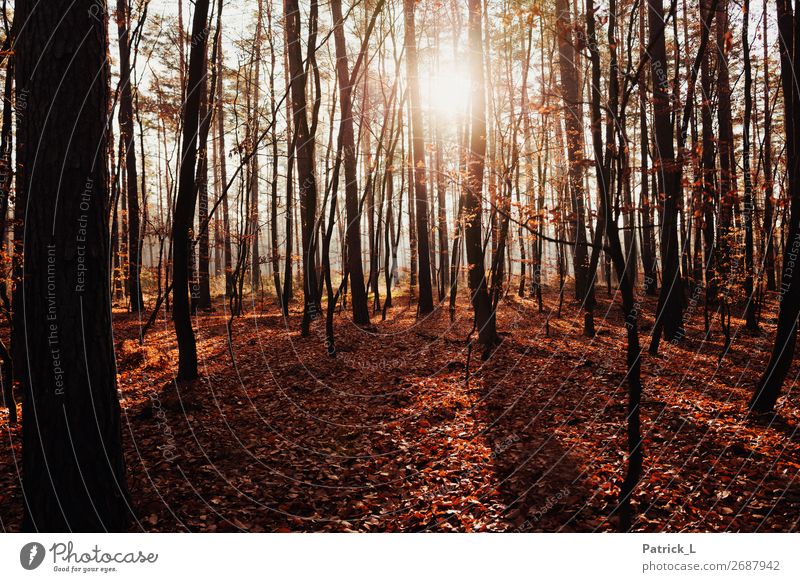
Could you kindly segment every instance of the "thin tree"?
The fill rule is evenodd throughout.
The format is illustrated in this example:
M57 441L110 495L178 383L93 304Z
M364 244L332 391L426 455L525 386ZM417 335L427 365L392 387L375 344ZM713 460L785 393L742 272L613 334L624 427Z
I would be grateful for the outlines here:
M119 114L120 137L125 159L126 185L126 198L128 210L128 253L127 288L129 295L130 309L137 314L143 307L143 302L140 277L141 267L140 213L134 128L133 121L133 92L131 84L131 71L130 4L129 0L117 0L116 15L120 61L120 81Z
M433 312L433 303L429 243L429 208L426 178L425 147L425 140L419 87L415 21L416 0L404 0L405 31L404 44L406 56L407 78L409 97L411 140L411 151L413 163L413 188L415 201L416 235L418 270L419 297L418 302L420 315Z
M654 138L654 169L658 172L659 182L663 187L663 205L660 244L662 263L662 284L659 296L655 326L650 347L651 353L656 353L662 332L668 342L678 338L682 332L683 288L679 265L678 214L682 194L679 165L675 160L671 111L664 31L666 14L661 0L648 0L649 43L648 48L653 98Z
M308 335L311 321L319 315L317 274L315 263L315 241L317 206L317 190L315 169L314 142L309 126L306 95L308 71L304 65L301 48L300 31L301 24L298 0L285 0L284 5L292 110L294 132L292 138L294 144L295 160L298 174L303 254L303 282L304 304L301 331L303 336ZM311 53L316 50L315 45L309 45L308 49Z
M584 303L584 333L589 336L594 336L593 305L594 274L590 270L586 232L586 219L584 177L584 140L583 109L580 102L576 54L573 43L572 25L568 0L556 0L559 67L561 82L561 93L564 104L564 122L566 143L569 166L569 191L572 204L570 226L575 244L574 257L575 286L576 298Z
M750 0L744 0L743 9L743 22L742 33L745 83L744 88L745 109L742 130L742 158L744 181L744 217L745 239L745 271L744 290L746 297L745 318L747 328L753 331L758 330L758 324L756 316L756 304L754 296L754 237L753 228L754 202L753 187L750 163L750 126L752 118L752 79L749 32L750 8Z
M486 115L483 55L482 16L481 0L469 0L468 39L469 64L471 84L470 99L469 138L465 179L463 183L463 215L467 261L468 279L474 313L474 326L479 335L479 341L483 348L485 358L497 342L496 321L487 288L482 236L482 197L484 178L486 147Z
M198 221L201 226L209 221L208 179L208 140L212 122L217 84L218 67L214 66L210 82L208 82L208 70L209 64L204 54L203 63L203 81L200 88L201 94L201 102L199 112L200 123L198 149L197 175L196 180L198 195ZM197 296L193 298L194 308L206 310L211 308L209 254L210 242L209 238L210 228L201 228L198 234L198 288ZM218 2L217 29L214 39L211 59L211 63L216 63L216 57L220 42L221 2Z
M183 142L179 176L179 182L172 227L173 253L173 320L179 349L178 380L194 380L198 377L196 341L192 326L189 291L189 280L190 258L192 249L193 221L197 195L195 179L196 174L200 104L204 86L208 14L209 0L197 0L193 19L192 36L193 40L190 51L186 98L183 108Z
M781 296L775 340L769 361L756 386L750 402L750 409L757 413L767 413L773 410L779 396L782 385L793 360L797 336L798 317L800 313L800 277L795 276L795 259L800 249L800 157L800 121L795 118L800 109L800 89L795 81L795 74L800 68L800 47L796 46L800 34L800 15L793 10L790 0L777 0L777 15L781 70L781 80L783 92L788 195L790 202L787 243L784 247L783 270L780 282Z
M341 0L331 0L331 11L334 24L334 36L341 116L340 123L340 137L342 144L342 153L345 183L346 235L346 260L351 286L351 305L354 323L361 325L370 325L370 320L368 302L363 270L361 246L361 218L360 214L356 151L353 122L352 94L354 85L349 69L341 4Z
M764 133L763 144L764 190L764 210L762 230L764 238L764 248L763 252L767 289L774 291L776 287L775 265L774 228L774 203L773 199L774 187L772 152L772 117L770 105L769 79L770 75L770 64L768 44L768 34L762 33L763 41L763 75L764 79L763 98ZM763 1L764 27L766 31L768 14L767 1Z

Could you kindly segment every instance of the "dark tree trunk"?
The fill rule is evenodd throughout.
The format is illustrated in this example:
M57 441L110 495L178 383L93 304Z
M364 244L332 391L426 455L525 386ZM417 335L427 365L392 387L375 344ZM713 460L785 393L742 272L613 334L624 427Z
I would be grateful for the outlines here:
M775 341L768 364L757 384L750 405L752 411L765 414L773 409L778 398L783 383L793 360L797 333L798 316L800 312L800 277L795 276L797 254L800 250L800 160L798 156L800 144L800 122L794 115L800 111L800 91L794 79L796 71L800 70L800 48L796 43L800 35L800 18L793 11L790 0L777 0L777 12L781 66L781 78L784 97L784 120L785 124L788 194L790 202L789 229L787 243L784 248L783 271L780 286L781 297Z
M351 287L351 304L354 322L359 325L369 325L370 321L367 294L364 281L361 246L361 223L355 141L353 124L352 95L353 84L350 77L341 4L341 0L332 0L331 9L334 22L334 36L336 55L336 62L341 112L341 136L345 183L346 231L346 259Z
M763 153L764 177L764 220L763 225L764 241L764 268L766 272L768 290L776 290L774 234L774 204L773 199L774 185L772 155L772 119L769 95L769 70L768 35L763 34L764 101L764 130ZM767 2L764 0L763 7L765 25L767 21Z
M464 183L463 210L464 230L466 246L468 278L474 313L474 323L486 357L497 341L495 313L492 309L487 287L482 239L482 198L486 144L486 122L485 89L483 62L482 17L481 0L469 0L468 45L471 83L470 134L466 179Z
M655 253L652 242L654 238L653 210L650 202L648 157L649 153L646 83L646 72L643 68L638 82L639 86L640 121L641 192L640 197L642 230L641 235L641 257L644 276L644 290L647 295L653 296L657 294L658 286ZM640 29L640 43L642 47L640 58L645 55L646 33L644 13L646 9L645 5L641 2L639 15Z
M277 124L273 122L271 126L272 177L271 181L270 210L270 229L271 257L273 281L278 305L282 305L282 290L280 274L280 251L278 235L278 182L279 158ZM272 12L272 5L270 1L267 5L267 30L270 53L270 71L269 75L270 105L271 119L276 119L278 112L275 90L276 56Z
M292 129L292 107L291 80L286 76L286 116L287 165L286 188L285 243L285 254L282 306L284 316L288 316L289 304L293 298L293 257L294 241L293 218L294 214L293 195L294 169L295 135ZM288 30L284 26L284 71L289 70L289 64Z
M259 200L260 189L259 178L260 174L259 155L254 155L250 158L251 198L250 218L252 222L251 231L252 235L251 254L251 282L254 295L261 286ZM260 80L262 45L263 13L263 0L258 0L256 29L254 37L253 74L252 80L253 94L252 109L250 113L249 129L251 140L250 147L255 148L260 133L259 126L260 113L259 108L261 84Z
M662 284L659 297L656 323L650 348L652 352L657 352L659 340L662 332L668 341L677 340L682 332L683 288L679 267L678 212L680 204L681 190L679 166L675 159L669 90L664 32L665 26L665 14L661 0L648 0L649 48L651 78L653 93L655 148L654 164L663 188L663 206L661 230Z
M438 200L437 211L439 256L439 302L443 301L450 285L450 263L448 247L449 242L446 205L447 185L447 178L442 157L442 145L438 130L437 132L437 140L435 148L436 170L436 187Z
M223 48L221 42L217 48L217 60L216 64L217 74L216 124L217 126L218 158L221 186L222 204L223 255L226 290L226 297L232 297L232 283L231 279L232 269L232 252L227 184L228 180L227 167L227 155L225 143L225 121L223 81ZM217 34L221 35L221 20L218 20L218 29Z
M620 489L620 531L629 531L632 519L630 504L632 494L641 474L643 459L643 450L640 423L640 409L642 386L640 374L641 358L638 331L638 311L631 272L627 267L619 234L617 220L613 213L609 186L610 164L608 159L604 160L604 146L601 132L600 83L600 58L598 54L593 1L587 0L587 31L592 60L593 77L592 88L592 130L595 162L600 200L600 212L605 223L604 228L608 241L608 251L618 277L627 339L626 360L627 364L626 377L628 384L628 406L627 425L628 465L625 477ZM618 88L616 80L616 59L612 57L609 87L611 116L608 127L624 118L624 111L618 112ZM613 0L610 5L609 38L616 33L616 6ZM614 135L610 130L607 135Z
M736 204L736 184L732 119L731 118L731 98L730 79L726 43L726 36L729 32L728 27L728 11L727 2L723 1L720 7L716 28L716 55L718 74L717 84L718 96L717 112L718 130L719 186L719 226L718 230L719 248L719 271L723 279L721 283L727 286L723 297L726 304L733 282L729 279L736 273L732 273L733 220L734 208Z
M126 191L128 211L128 258L127 285L131 311L138 313L143 307L143 303L140 280L141 262L140 220L138 184L133 117L133 101L130 75L131 71L130 52L130 11L129 0L117 0L116 18L117 22L120 59L120 92L119 113L120 135L124 150L126 177Z
M192 33L193 41L190 52L187 94L183 110L183 142L179 176L179 183L174 215L172 235L173 243L173 318L179 350L178 380L192 380L198 377L196 341L191 319L189 291L189 276L193 222L197 193L195 181L196 172L200 105L204 86L209 0L196 0Z
M301 332L304 336L308 335L311 321L319 315L317 275L315 264L315 241L317 206L317 191L314 154L314 143L309 127L306 106L306 87L307 75L302 56L300 34L300 15L298 0L285 0L284 4L288 50L288 55L294 132L293 139L295 146L295 160L298 174L303 256L303 280L304 306ZM310 46L308 51L314 51L316 47Z
M17 313L15 345L28 346L23 353L23 485L26 504L23 526L24 531L67 532L123 531L132 515L126 487L111 322L109 255L109 177L107 163L110 83L107 17L90 18L93 0L77 0L56 10L31 0L19 0L15 16L27 25L20 28L15 53L18 57L16 106L25 113L17 118L17 207L26 209L23 226L24 274L15 292L15 303L26 307ZM64 90L59 80L69 78L69 90Z
M752 178L750 166L750 127L752 115L752 77L750 57L749 26L749 14L750 0L744 0L742 34L745 83L744 90L745 110L742 131L743 146L744 204L745 250L745 274L744 289L746 297L745 316L747 328L754 331L758 329L758 325L756 317L756 304L754 296L754 245L753 226L754 202Z
M561 93L564 103L564 122L569 168L569 188L572 204L572 214L571 225L574 232L574 265L576 298L583 303L585 309L584 332L590 336L594 335L593 311L594 303L594 273L590 272L585 220L586 216L583 165L584 165L583 112L580 102L578 75L575 63L576 53L573 43L572 24L568 0L557 0L556 5L559 54L559 68L561 79Z
M409 239L410 269L409 292L410 298L416 294L418 267L418 251L415 204L415 174L413 158L411 151L412 146L411 127L410 121L408 124L408 134L409 142L407 159L408 161L407 171L408 193L408 199L407 203L409 220ZM408 118L410 119L410 105Z
M209 104L215 103L215 96L217 84L218 67L214 67L212 77L208 84L208 62L204 54L203 63L203 79L201 87L201 103L199 112L200 126L198 153L198 163L196 180L198 195L198 223L199 227L198 240L198 288L196 294L193 290L193 301L195 308L207 310L211 308L209 254L210 243L208 217L209 212L208 191L208 140L213 116ZM215 63L220 41L219 28L221 21L221 2L218 2L220 10L217 15L217 33L214 39L211 62Z
M716 208L718 196L715 186L715 152L716 148L713 130L713 120L711 106L712 77L709 60L710 55L702 55L701 76L702 97L701 104L702 142L702 153L700 163L701 185L701 204L703 216L703 234L706 290L705 295L706 313L709 307L716 304L718 283L716 273L716 245L715 241L716 231ZM701 9L703 19L710 8L705 3Z
M416 236L418 263L419 305L419 314L426 314L433 311L433 303L429 243L429 227L428 222L429 208L426 178L425 149L425 140L417 68L417 56L415 22L415 0L404 0L405 30L405 46L410 110L410 122L412 137L411 150L412 150L416 219Z

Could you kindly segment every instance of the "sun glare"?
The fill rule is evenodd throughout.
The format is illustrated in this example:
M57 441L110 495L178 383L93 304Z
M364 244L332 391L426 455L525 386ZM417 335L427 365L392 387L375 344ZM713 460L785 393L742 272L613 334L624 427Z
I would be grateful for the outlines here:
M449 74L442 74L421 80L425 83L430 83L430 108L438 115L453 118L465 115L469 96L469 82L467 78L457 72ZM422 90L424 93L426 85L422 84Z

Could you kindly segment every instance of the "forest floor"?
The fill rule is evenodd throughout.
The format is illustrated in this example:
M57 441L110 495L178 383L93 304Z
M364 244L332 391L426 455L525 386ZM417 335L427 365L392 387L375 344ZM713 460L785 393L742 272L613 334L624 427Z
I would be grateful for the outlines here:
M626 384L624 380L625 334L617 301L599 291L598 334L593 340L582 336L582 317L567 293L561 317L555 313L559 296L554 290L545 295L545 311L540 314L534 301L509 295L497 311L502 343L485 363L473 353L469 381L465 382L466 340L472 326L470 306L460 304L453 324L445 307L419 320L407 296L397 298L385 321L376 316L369 332L353 326L347 316L336 317L337 359L326 356L323 320L313 323L310 337L300 337L298 305L285 320L273 303L259 306L235 321L229 346L223 312L201 314L196 322L202 379L188 386L172 382L178 358L170 320L160 320L139 348L137 318L115 311L115 331L128 483L137 518L131 531L615 531L617 496L626 465ZM722 336L715 321L713 337L704 341L702 305L690 314L686 337L680 344L662 343L659 356L643 355L644 475L635 493L636 531L788 531L798 529L800 516L800 408L797 404L797 365L793 368L775 417L756 422L745 417L746 404L773 340L775 317L763 322L761 333L745 332L742 320L733 319L733 345L720 363ZM0 524L5 531L19 530L23 505L19 480L21 433L0 411ZM646 347L655 303L642 297L642 342ZM763 313L776 313L773 303Z

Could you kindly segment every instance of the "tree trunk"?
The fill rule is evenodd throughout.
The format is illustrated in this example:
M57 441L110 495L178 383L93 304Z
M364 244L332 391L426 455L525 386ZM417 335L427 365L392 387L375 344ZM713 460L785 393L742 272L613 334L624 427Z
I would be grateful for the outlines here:
M626 377L628 384L627 436L628 440L628 468L619 495L620 531L628 531L631 526L631 514L630 503L632 494L641 474L643 459L643 450L640 426L640 407L642 388L640 373L641 359L638 331L638 308L635 297L633 279L627 266L619 234L617 220L614 216L609 193L609 162L603 159L604 147L601 131L601 116L599 87L600 65L595 29L594 6L592 0L587 1L587 28L589 44L593 63L592 102L592 128L595 162L600 200L600 211L605 223L604 228L608 241L608 252L611 257L619 282L627 340L626 358L627 364ZM616 63L613 57L611 62L610 105L609 127L624 117L624 111L617 112L617 102ZM613 0L610 5L609 36L616 33L616 6ZM607 135L613 135L610 130Z
M357 163L353 122L352 99L353 84L350 76L341 4L341 0L331 0L331 8L334 25L334 35L341 114L341 127L342 151L345 181L345 202L347 225L346 229L347 269L349 273L351 288L351 305L354 323L361 325L370 325L370 320L367 295L364 280L361 245L361 218L359 206L359 193L357 177Z
M2 117L2 129L0 133L0 244L5 251L8 247L6 245L8 229L8 216L13 175L12 168L14 103L13 97L15 64L15 58L10 50L13 38L11 30L7 30L7 38L3 49L7 55L6 77L4 85ZM0 340L0 354L3 361L2 368L3 401L8 410L10 425L17 423L17 411L14 393L14 372L12 355L4 343ZM4 260L0 276L0 298L6 318L12 316L11 304L8 292L9 268ZM108 152L113 153L113 140L110 140ZM16 252L12 246L12 254Z
M190 258L192 249L192 232L197 193L195 181L196 172L200 105L204 84L209 0L197 0L192 30L193 41L190 52L187 95L183 110L183 142L179 176L179 183L173 220L172 236L173 242L173 318L179 350L178 380L194 380L198 377L196 341L191 319L189 291Z
M227 185L228 181L227 168L227 154L225 144L225 122L223 72L224 74L222 42L217 49L217 97L216 104L217 108L216 119L217 126L218 156L222 196L223 257L226 288L226 297L232 297L232 284L231 280L232 266L232 250L230 230L230 222ZM218 26L218 34L221 34L221 27ZM217 25L222 25L220 20Z
M302 56L300 34L300 14L298 0L285 0L284 4L288 50L293 123L294 129L295 158L298 175L303 255L303 282L304 304L301 335L308 336L311 320L319 316L317 273L315 266L315 239L317 207L317 193L313 137L309 129L306 106L306 87L307 75ZM314 51L316 47L310 46L308 51Z
M118 41L120 57L120 93L119 114L120 136L124 150L126 177L126 191L128 211L128 259L127 282L131 311L138 313L143 307L143 303L140 280L141 262L140 220L137 169L133 120L133 102L131 82L130 43L130 11L129 0L117 0L116 17L118 32Z
M652 206L650 201L648 160L649 152L647 99L646 82L646 71L643 67L638 83L639 87L640 119L640 146L641 168L640 176L641 184L640 200L642 229L641 234L641 256L644 278L644 290L647 295L654 296L658 291L658 286L655 250L653 243L655 231ZM640 60L646 55L645 49L647 42L645 20L646 5L640 2L639 21Z
M404 0L405 30L405 39L404 44L406 55L407 77L411 117L410 122L412 137L411 150L412 150L416 219L416 236L418 263L419 304L419 314L426 314L433 311L433 301L429 247L428 198L426 179L425 142L417 68L417 56L415 22L415 0Z
M482 199L486 145L486 126L485 87L483 61L482 17L481 0L469 0L468 45L471 86L470 99L471 103L469 148L466 180L464 181L463 210L464 229L466 246L468 278L474 312L474 324L486 357L497 341L495 314L492 309L487 287L482 240Z
M674 154L673 131L669 93L669 82L666 75L667 67L665 41L665 14L661 0L648 0L649 43L650 65L653 94L655 144L654 165L663 186L663 206L661 230L662 282L659 298L656 323L650 348L651 352L656 353L662 331L668 342L677 339L682 332L683 288L679 267L678 212L682 193L681 188L679 167Z
M564 103L564 120L569 167L569 188L572 204L572 228L574 232L574 264L576 296L586 309L584 331L589 336L594 335L593 314L593 299L594 273L589 272L589 261L585 221L586 217L583 164L584 164L583 109L580 105L578 74L575 64L576 54L573 44L572 25L568 0L556 0L559 55L559 68L561 79L561 92Z
M251 204L250 215L252 236L251 257L251 282L254 295L260 287L261 276L260 269L260 248L259 197L259 182L260 168L258 155L254 155L250 158L251 196ZM260 96L260 81L263 19L263 0L258 0L256 29L254 39L254 68L252 80L253 86L253 93L252 110L250 114L250 128L251 142L250 147L256 148L255 144L259 137L259 126L260 112L259 108Z
M24 531L55 532L124 531L132 513L126 487L111 322L108 219L110 207L107 166L110 81L107 18L88 18L94 5L93 0L78 0L59 9L43 9L37 1L19 0L14 15L27 25L20 28L17 44L16 102L18 115L17 208L25 209L23 229L24 274L15 293L15 303L26 307L17 314L16 345L27 345L23 357L23 487L26 507L23 525ZM69 91L59 84L66 74Z
M783 269L780 288L780 304L775 341L767 367L756 385L749 407L755 412L765 413L774 409L783 383L793 360L796 341L798 317L800 313L800 277L794 276L796 267L795 263L800 247L800 160L798 156L800 144L800 121L796 120L795 114L800 112L800 90L794 80L796 71L800 70L800 47L795 43L800 36L800 18L793 11L790 0L777 0L777 14L781 63L781 77L784 100L784 120L785 126L788 193L790 201L789 229L787 243L784 247Z
M752 113L752 77L750 57L749 26L750 0L744 0L742 34L745 83L744 88L745 110L742 131L743 146L744 204L745 252L745 274L744 289L746 297L745 316L747 328L753 331L759 329L756 317L756 304L754 296L754 246L753 225L754 203L752 179L750 164L750 128Z
M280 274L280 251L278 235L278 184L279 158L277 124L273 122L271 128L272 171L270 205L270 233L272 272L276 298L279 308L282 304L282 290ZM267 31L270 50L270 69L269 78L270 100L270 113L273 120L277 118L278 112L275 90L276 57L272 12L272 2L267 3Z
M764 95L764 130L763 153L764 175L764 220L763 225L764 241L764 267L767 279L767 289L774 291L777 287L775 273L774 222L774 203L773 199L774 187L772 155L772 119L769 95L769 70L768 35L762 33L763 41ZM763 7L765 27L767 22L767 2L764 0Z
M209 261L210 257L209 248L210 230L208 222L208 140L213 115L211 108L215 102L215 95L217 84L218 67L214 67L211 81L207 84L208 72L208 62L204 54L203 63L203 79L201 87L201 102L199 114L200 126L197 175L196 179L198 194L198 222L200 230L198 234L198 286L197 293L193 293L193 300L196 309L209 310L211 306ZM221 21L221 0L218 0L217 31L214 41L211 62L215 63L220 41L219 28Z

